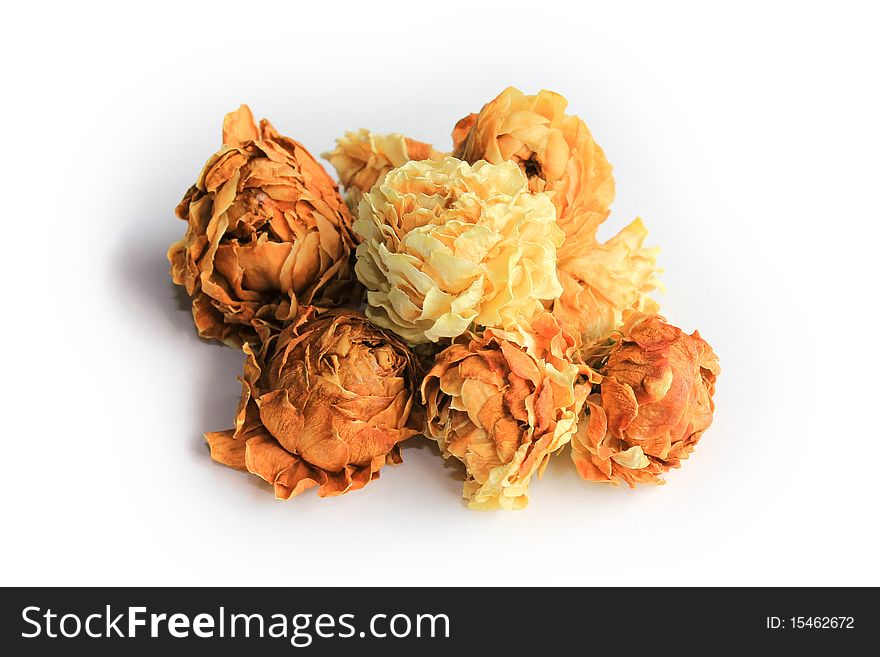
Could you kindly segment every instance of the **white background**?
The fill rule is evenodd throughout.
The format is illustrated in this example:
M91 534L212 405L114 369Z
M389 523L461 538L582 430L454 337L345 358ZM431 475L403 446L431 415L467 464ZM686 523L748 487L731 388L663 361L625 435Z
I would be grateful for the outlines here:
M133 5L15 3L4 9L2 114L3 362L0 583L147 585L521 584L878 585L878 374L877 253L880 164L877 16L868 3L730 3L728 10L692 3L425 2L379 4L215 2ZM715 422L689 461L662 486L633 490L582 483L565 455L554 459L524 513L471 513L460 499L460 473L421 438L405 446L403 463L360 492L323 501L311 493L280 503L258 479L211 463L201 432L229 427L238 397L239 352L199 341L167 272L166 249L185 229L172 210L219 142L222 116L243 102L318 154L346 129L396 130L448 150L454 122L512 84L532 94L542 87L560 91L587 122L615 167L618 193L606 237L640 214L662 250L664 314L687 331L698 327L722 359Z

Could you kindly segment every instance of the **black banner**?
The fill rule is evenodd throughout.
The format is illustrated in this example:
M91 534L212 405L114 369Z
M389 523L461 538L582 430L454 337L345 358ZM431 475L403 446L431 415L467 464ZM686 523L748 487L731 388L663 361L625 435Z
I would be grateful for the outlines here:
M6 588L2 594L2 646L20 654L36 649L38 654L60 654L72 648L96 655L117 655L131 646L161 649L164 654L191 654L193 649L207 649L213 654L237 654L250 648L305 654L338 654L344 650L377 650L389 654L437 653L464 650L469 655L484 649L490 655L517 654L534 650L585 654L604 646L626 654L667 649L685 654L713 652L720 648L801 647L834 649L836 654L850 654L877 630L878 610L874 589L618 588L471 588L416 589L310 588Z

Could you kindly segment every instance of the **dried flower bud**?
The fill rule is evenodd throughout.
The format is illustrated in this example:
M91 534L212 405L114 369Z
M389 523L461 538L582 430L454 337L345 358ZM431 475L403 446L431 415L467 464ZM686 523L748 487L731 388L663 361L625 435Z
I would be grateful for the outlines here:
M688 456L703 433L711 425L714 408L713 396L716 378L720 371L717 357L698 332L688 335L659 316L634 313L624 323L621 336L610 348L606 362L601 368L602 379L597 393L588 398L576 436L572 440L572 457L582 478L592 481L623 481L632 486L641 482L661 483L660 476Z
M295 313L299 303L333 304L353 294L354 281L349 257L353 245L350 231L351 217L332 179L300 143L278 134L266 119L257 126L247 105L226 116L223 128L223 148L208 160L196 184L187 192L175 211L188 224L185 236L168 250L173 282L184 286L193 298L192 309L199 335L235 345L264 336Z
M648 231L638 218L605 243L586 243L581 245L578 251L559 261L557 273L563 288L561 296L553 302L553 314L581 335L584 342L588 343L606 336L622 324L624 312L630 310L654 314L659 309L655 301L648 296L654 289L663 289L657 277L656 258L660 248L644 248L643 243Z
M528 504L528 485L533 474L542 472L550 455L568 442L576 429L577 417L587 393L586 387L575 384L579 368L569 360L575 343L548 314L532 321L532 350L517 344L518 334L488 328L482 336L451 345L437 356L436 363L423 382L422 397L426 407L429 436L437 441L444 458L455 457L464 464L466 471L464 495L473 509L522 509Z
M269 337L255 353L247 343L244 347L247 357L242 380L242 395L233 430L205 434L215 461L254 473L273 485L277 499L287 499L317 485L319 496L337 495L361 488L379 475L379 470L386 462L401 463L398 443L423 430L423 418L413 410L416 372L415 357L405 344L376 326L358 312L334 309L318 316L314 307L302 307L296 319L280 333Z
M557 222L564 232L565 241L559 250L560 258L567 257L580 243L594 241L598 226L607 218L614 195L614 182L610 164L583 121L576 116L566 114L567 101L561 95L544 90L532 96L510 87L482 108L479 114L472 114L459 121L453 132L454 156L472 163L482 159L495 164L511 160L519 165L529 179L529 188L534 192L553 192L552 199L557 211Z
M360 237L355 272L368 291L368 316L379 325L390 328L414 345L461 335L472 323L482 327L514 327L522 316L562 292L556 273L556 249L564 237L555 223L555 210L547 194L529 194L526 178L516 165L509 162L497 165L481 162L472 166L451 157L438 161L410 162L388 173L383 182L362 198L354 231Z
M336 139L337 146L333 151L322 154L336 169L340 182L346 190L350 209L356 214L359 202L363 194L369 192L375 184L380 183L388 172L412 160L441 159L447 155L434 149L431 145L411 139L399 134L374 134L365 129L354 132L347 132L344 137Z

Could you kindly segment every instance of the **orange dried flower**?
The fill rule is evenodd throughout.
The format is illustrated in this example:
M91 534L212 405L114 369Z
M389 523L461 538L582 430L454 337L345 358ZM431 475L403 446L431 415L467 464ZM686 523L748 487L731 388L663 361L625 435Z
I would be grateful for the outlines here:
M272 484L277 498L286 499L316 485L320 496L338 495L361 488L377 477L383 464L401 462L399 443L422 430L423 418L414 409L416 359L404 343L371 323L365 316L349 310L333 310L319 315L314 307L302 307L294 321L279 334L272 335L256 352L245 343L246 360L242 382L242 395L233 430L205 434L214 460L234 468L245 469Z
M482 336L452 345L440 353L422 385L422 397L426 406L428 435L438 442L443 458L455 457L464 464L466 471L464 495L473 509L520 509L526 507L528 484L533 474L542 472L550 455L568 442L576 428L577 417L587 391L584 386L576 384L579 369L569 360L576 341L563 332L549 314L545 313L531 321L531 348L520 346L518 333L487 329Z
M605 243L582 244L576 252L569 252L569 256L558 261L557 275L562 286L562 293L552 304L552 313L579 334L586 344L608 335L622 324L624 313L633 310L652 314L659 310L657 303L648 296L652 291L663 288L657 276L660 271L656 266L656 258L660 248L649 248L642 246L647 232L641 220L636 219Z
M353 246L350 230L351 216L334 183L324 169L300 143L279 134L265 119L257 126L247 105L224 117L222 148L208 160L196 184L191 187L177 207L177 216L187 222L186 235L167 251L174 283L185 286L192 298L192 311L199 336L217 339L231 345L262 338L295 314L299 303L333 304L354 293L355 282L349 256Z
M680 465L712 422L714 407L713 397L716 379L720 371L717 356L696 330L691 336L669 324L661 316L632 313L621 328L621 336L610 348L606 363L599 365L602 376L597 392L588 397L577 433L572 440L572 457L581 477L591 481L623 481L632 486L638 483L661 483L660 476L669 469Z
M553 192L552 199L557 210L557 222L565 234L565 241L559 251L560 258L564 258L581 243L594 241L598 226L608 217L610 206L614 198L614 181L610 164L583 121L576 116L566 114L567 101L559 94L544 90L535 95L527 95L510 86L482 108L479 114L472 114L459 121L453 132L454 156L472 163L483 159L495 164L510 160L516 162L528 177L530 190L534 192Z

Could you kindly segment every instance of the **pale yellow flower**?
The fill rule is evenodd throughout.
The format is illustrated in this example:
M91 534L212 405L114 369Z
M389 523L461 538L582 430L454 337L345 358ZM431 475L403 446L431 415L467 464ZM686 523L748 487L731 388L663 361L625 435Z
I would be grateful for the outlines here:
M440 159L446 155L435 150L431 145L408 138L400 134L374 134L364 128L356 132L348 132L342 137L336 140L337 147L332 151L321 154L335 167L340 182L347 191L347 199L352 210L356 211L361 196L367 192L391 170L400 166L411 160Z
M605 243L592 242L582 244L579 250L558 263L558 276L563 288L561 296L553 302L553 314L580 334L585 343L604 337L622 324L624 311L633 310L649 313L657 312L658 305L649 295L652 291L663 288L657 277L656 258L660 248L647 248L642 245L648 232L641 220L636 219Z
M556 224L554 207L548 195L529 192L527 179L514 162L495 165L480 161L472 166L452 157L436 161L412 161L388 173L383 182L362 198L353 228L361 242L357 249L356 274L368 290L367 314L375 323L395 331L413 345L458 336L473 324L485 327L512 327L539 306L541 300L552 300L562 292L556 273L556 251L564 236Z

